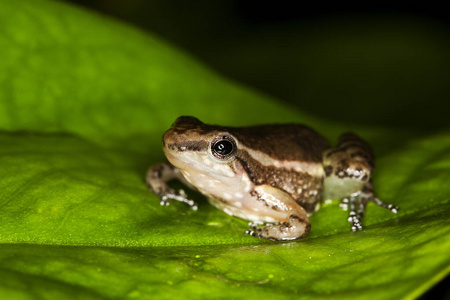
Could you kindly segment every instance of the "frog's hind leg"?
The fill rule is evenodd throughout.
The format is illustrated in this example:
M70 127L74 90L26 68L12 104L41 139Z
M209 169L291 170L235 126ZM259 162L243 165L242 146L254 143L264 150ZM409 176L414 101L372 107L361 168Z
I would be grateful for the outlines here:
M371 181L371 176L374 165L374 157L370 146L357 135L350 133L346 133L340 137L338 147L323 152L323 159L325 174L325 178L323 199L343 199L341 207L349 210L349 220L352 224L352 230L356 231L362 229L362 221L367 203L371 201L380 206L388 209L395 213L398 211L398 207L384 202L375 197Z

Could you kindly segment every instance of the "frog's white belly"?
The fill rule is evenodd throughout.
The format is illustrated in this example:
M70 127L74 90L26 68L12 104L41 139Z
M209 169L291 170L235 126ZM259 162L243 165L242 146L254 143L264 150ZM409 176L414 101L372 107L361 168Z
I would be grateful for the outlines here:
M254 196L250 195L250 191L254 188L254 185L245 173L235 174L231 177L225 177L221 176L215 177L212 173L205 177L205 174L191 170L190 171L182 170L181 172L188 182L195 182L195 186L199 191L200 193L204 194L212 205L230 215L254 222L275 222L276 220L265 213L264 209L260 209L251 204L254 202Z

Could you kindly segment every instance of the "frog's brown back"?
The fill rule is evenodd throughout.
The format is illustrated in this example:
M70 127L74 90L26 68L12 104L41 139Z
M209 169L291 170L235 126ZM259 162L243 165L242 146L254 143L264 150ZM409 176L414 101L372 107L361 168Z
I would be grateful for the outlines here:
M326 139L310 128L306 126L297 124L273 124L238 128L227 128L244 146L260 151L278 160L312 162L322 162L322 152L330 147Z

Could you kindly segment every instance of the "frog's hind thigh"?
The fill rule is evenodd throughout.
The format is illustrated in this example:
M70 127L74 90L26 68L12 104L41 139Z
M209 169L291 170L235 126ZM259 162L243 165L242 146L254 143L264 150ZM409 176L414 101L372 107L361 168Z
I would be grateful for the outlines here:
M371 201L378 205L389 209L393 212L397 212L398 208L392 205L383 202L375 197L371 181L371 176L374 165L374 158L373 153L370 147L366 142L356 135L351 133L346 133L341 136L337 147L323 152L323 161L325 173L323 199L343 199L344 208L349 207L349 221L352 222L352 229L357 230L362 228L361 222L364 215L366 204Z
M348 133L341 136L337 148L326 150L323 154L323 162L325 173L323 199L340 199L362 190L364 186L370 179L374 163L373 153L369 145L360 138L354 134Z

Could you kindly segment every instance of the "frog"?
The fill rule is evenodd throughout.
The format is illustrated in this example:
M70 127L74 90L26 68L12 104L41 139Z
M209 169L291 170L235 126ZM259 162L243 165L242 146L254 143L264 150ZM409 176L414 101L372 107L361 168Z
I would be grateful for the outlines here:
M180 181L189 188L198 191L206 197L212 205L229 215L249 221L249 229L244 232L252 236L277 241L297 240L306 237L311 229L310 216L319 210L324 201L333 200L341 200L341 207L349 211L348 220L353 231L361 230L363 217L368 203L372 202L395 213L400 209L396 206L382 201L375 196L372 180L374 165L374 154L368 143L354 133L345 133L340 136L336 147L331 147L328 141L321 135L307 126L295 123L259 125L240 127L209 125L192 116L180 116L163 135L162 143L164 153L168 161L151 166L146 175L146 183L150 190L160 198L160 205L169 205L169 200L176 200L187 204L194 210L198 210L198 204L187 196L183 189L173 189L169 183L173 180Z

